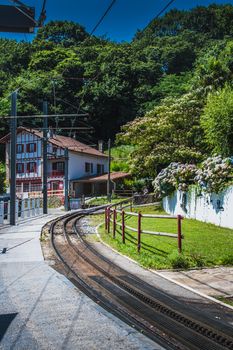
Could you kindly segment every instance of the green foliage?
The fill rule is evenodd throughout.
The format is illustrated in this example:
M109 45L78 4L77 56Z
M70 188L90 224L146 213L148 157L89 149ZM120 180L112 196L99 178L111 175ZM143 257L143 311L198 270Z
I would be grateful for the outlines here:
M182 255L178 254L177 247L177 240L169 237L141 234L141 251L139 255L137 252L137 233L132 231L126 230L126 243L122 245L121 228L117 229L116 239L112 239L112 235L105 232L104 226L100 226L100 233L103 240L122 253L129 256L137 261L144 266L157 269L172 268L179 268L183 269L197 267L223 265L232 265L233 237L233 230L194 220L185 218L182 222L182 231L184 235L182 242ZM143 230L172 233L177 234L177 221L169 219L151 219L143 217L142 222ZM142 207L132 210L136 212L140 211L143 214L153 214L157 215L166 213L158 207L152 206ZM126 225L135 228L137 227L137 217L126 215ZM122 219L118 216L119 223Z
M172 161L189 162L196 162L201 160L203 156L202 147L203 149L203 137L199 122L199 118L202 108L202 100L193 94L187 94L178 99L166 99L160 106L156 107L143 118L138 118L123 127L123 132L118 136L118 140L135 146L135 151L132 152L130 164L132 172L144 176L153 176Z
M5 163L4 165L1 161L0 163L0 193L4 193L5 192L6 186L5 180L6 172Z
M41 100L48 99L51 113L73 113L81 101L80 110L89 113L88 123L94 127L96 138L106 140L110 137L114 140L116 133L120 132L122 125L126 125L122 131L126 134L120 138L134 148L130 161L113 162L113 169L125 170L130 168L136 176L154 177L157 172L172 161L197 162L210 151L203 142L203 132L200 123L200 115L206 103L207 93L223 87L227 81L230 86L233 79L233 48L232 31L233 5L211 5L207 7L198 7L189 11L172 10L160 18L154 20L142 31L137 33L132 43L114 43L109 40L90 36L83 27L76 23L65 21L53 21L39 29L33 43L17 42L12 40L0 39L1 56L0 61L0 97L7 97L12 90L20 87L18 114L41 113ZM0 115L9 115L9 100L0 100ZM59 120L60 131L65 133L62 127L72 125L66 120ZM1 134L8 130L7 121L0 121L5 130ZM56 95L56 107L53 101ZM69 101L69 105L61 100Z
M112 160L111 163L111 171L119 171L128 172L129 170L129 166L128 161L130 153L133 151L133 147L132 146L124 145L120 145L122 146L117 146L112 148L111 151Z
M63 203L62 199L56 196L50 196L48 199L48 207L51 208L58 208L62 206L63 204Z
M188 269L190 266L188 258L182 254L180 254L176 251L173 251L168 257L168 259L173 269Z
M201 117L201 123L204 130L206 139L212 151L212 152L221 154L224 156L231 156L233 153L233 89L228 85L222 89L208 95L207 103L204 109L203 113Z
M35 44L46 41L51 42L57 45L61 45L65 47L69 47L80 43L89 37L84 28L78 24L68 21L52 21L43 27L39 29L35 40Z

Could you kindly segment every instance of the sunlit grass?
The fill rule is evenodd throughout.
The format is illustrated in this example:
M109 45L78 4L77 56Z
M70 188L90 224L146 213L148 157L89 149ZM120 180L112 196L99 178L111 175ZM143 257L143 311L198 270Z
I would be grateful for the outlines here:
M141 239L141 251L139 255L137 252L137 233L126 229L126 240L125 244L122 243L121 228L117 226L116 238L112 239L112 226L110 234L105 231L104 224L100 227L99 231L103 240L114 248L136 260L143 266L159 269L168 268L172 267L177 268L200 267L204 266L233 265L233 230L216 226L212 224L205 223L195 220L185 218L182 222L182 231L184 238L182 241L182 255L178 255L177 243L177 239L152 235L142 234ZM142 218L142 229L152 231L172 233L177 233L177 220L165 219L156 219ZM167 214L160 208L151 206L140 208L141 213L154 214ZM126 225L137 228L137 217L126 215ZM118 214L119 223L121 219ZM139 211L139 209L134 209L134 211Z

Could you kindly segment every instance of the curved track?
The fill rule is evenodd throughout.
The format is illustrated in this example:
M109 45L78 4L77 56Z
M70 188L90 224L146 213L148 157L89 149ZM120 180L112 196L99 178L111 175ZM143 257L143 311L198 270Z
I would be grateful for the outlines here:
M167 349L212 350L233 349L233 343L232 328L221 322L213 319L188 306L182 304L170 296L150 285L119 267L95 250L92 245L85 240L82 234L77 227L78 220L84 216L93 212L85 210L84 211L65 216L52 222L50 229L52 246L58 257L65 267L67 276L74 284L86 294L103 307L142 332Z

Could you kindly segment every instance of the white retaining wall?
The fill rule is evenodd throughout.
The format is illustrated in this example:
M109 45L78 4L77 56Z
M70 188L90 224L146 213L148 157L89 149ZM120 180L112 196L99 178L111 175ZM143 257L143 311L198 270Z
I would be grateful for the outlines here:
M191 188L188 192L176 191L171 195L164 198L163 201L163 206L165 211L170 214L176 215L180 214L184 216L184 217L196 219L205 222L216 224L216 225L233 229L233 186L230 186L228 189L221 193L217 194L198 193L196 188Z

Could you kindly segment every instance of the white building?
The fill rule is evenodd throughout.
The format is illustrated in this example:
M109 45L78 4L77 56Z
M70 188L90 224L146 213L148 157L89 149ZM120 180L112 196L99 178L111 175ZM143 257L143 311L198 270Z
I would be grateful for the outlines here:
M100 177L101 184L103 184L103 174L106 174L108 170L108 157L103 153L96 149L82 143L72 138L59 135L51 135L48 140L48 188L49 194L56 194L63 193L64 185L65 163L64 150L68 148L68 177L71 195L75 196L84 194L87 195L98 191L98 181L94 184L89 179ZM40 192L42 191L43 168L43 133L37 130L20 127L17 129L16 162L16 181L18 194ZM10 182L10 134L9 134L0 139L0 143L6 144L6 178L8 185ZM122 178L129 175L124 173L119 173L119 178ZM106 193L106 187L101 185L102 193ZM104 181L106 185L107 175ZM118 178L114 173L115 178ZM77 181L82 178L82 181Z

